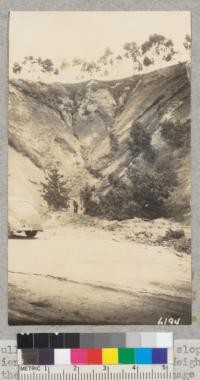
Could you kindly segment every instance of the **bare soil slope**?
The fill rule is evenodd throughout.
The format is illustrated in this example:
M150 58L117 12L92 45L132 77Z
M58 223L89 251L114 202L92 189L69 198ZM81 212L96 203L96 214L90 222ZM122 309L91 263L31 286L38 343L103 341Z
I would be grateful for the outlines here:
M178 64L161 70L116 81L92 81L71 85L57 83L53 84L36 83L20 80L11 80L9 91L9 145L13 148L9 157L10 183L10 189L15 187L23 189L27 185L38 204L40 198L38 194L40 181L45 169L53 163L59 162L68 182L72 197L78 197L80 189L88 182L95 185L103 191L108 185L107 179L109 174L114 173L121 177L125 176L131 162L130 153L128 147L130 128L134 121L139 121L151 133L153 145L162 152L164 160L166 152L170 152L178 178L179 184L173 196L173 204L180 203L180 208L184 204L189 204L190 198L190 158L188 153L183 147L178 150L166 145L160 134L160 124L163 119L184 122L190 119L190 85L185 64ZM113 153L110 138L111 131L119 141L119 149ZM36 173L40 173L37 180L30 180ZM19 175L15 176L15 170Z

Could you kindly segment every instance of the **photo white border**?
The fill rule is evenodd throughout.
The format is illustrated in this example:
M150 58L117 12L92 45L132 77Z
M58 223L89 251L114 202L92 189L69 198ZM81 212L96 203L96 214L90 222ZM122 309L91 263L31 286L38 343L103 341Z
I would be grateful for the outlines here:
M200 220L200 135L200 47L199 43L200 37L200 0L114 0L112 1L100 0L1 0L0 5L0 116L0 224L0 339L14 339L16 332L37 332L96 331L173 331L176 339L179 338L200 338L200 265L199 246L200 248L200 234L199 232ZM54 11L99 11L163 11L178 10L182 11L189 10L192 14L192 256L193 278L193 291L194 297L192 314L193 316L193 324L188 326L134 326L68 326L8 326L7 287L7 272L8 268L7 253L7 125L8 83L8 39L9 11L16 10L23 11L27 10Z

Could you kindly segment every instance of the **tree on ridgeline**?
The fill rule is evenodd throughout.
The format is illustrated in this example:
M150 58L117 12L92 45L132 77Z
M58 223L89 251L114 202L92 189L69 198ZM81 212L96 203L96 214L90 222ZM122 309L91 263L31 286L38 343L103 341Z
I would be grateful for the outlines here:
M60 66L60 70L62 71L68 69L70 67L70 63L68 61L64 60L63 60Z
M114 61L114 55L112 51L109 47L106 47L104 52L102 56L97 60L97 64L99 65L101 73L102 72L105 76L109 75L112 65L113 67Z
M151 59L146 56L145 56L143 61L143 65L146 66L146 67L151 65L152 63Z
M72 66L76 67L77 65L77 67L81 66L84 62L84 60L78 57L75 57L72 62Z
M183 43L183 47L184 46L187 53L187 65L186 63L187 75L190 82L191 80L191 52L192 44L191 37L187 34L185 37L185 39Z
M14 74L24 73L24 72L32 75L33 76L35 75L39 80L41 73L46 74L50 74L57 75L59 74L59 70L54 64L52 60L48 58L44 59L40 57L35 58L32 56L25 56L21 64L15 62L12 69Z
M13 64L13 69L12 69L14 74L18 74L21 73L22 69L22 66L16 62Z
M131 60L132 65L133 75L137 72L141 71L143 67L142 68L141 57L141 53L140 48L134 41L132 42L127 42L123 47L124 51L124 55L126 58Z
M91 75L91 77L96 73L97 73L101 70L99 65L94 61L90 61L88 62L84 61L82 65L80 70L85 74L89 74L90 77Z
M54 71L54 75L59 75L59 69L57 67Z
M173 60L177 53L174 49L174 42L164 36L156 33L149 36L148 40L142 44L138 44L134 41L126 42L119 51L113 52L110 47L106 47L103 53L99 57L89 60L79 57L75 57L69 62L63 60L58 68L50 58L43 59L40 57L36 58L32 56L25 56L21 64L20 62L15 62L12 68L13 73L17 75L21 74L32 75L33 79L40 80L46 76L48 79L54 76L58 76L62 71L71 67L77 80L99 77L103 78L109 76L112 72L112 76L120 73L119 69L123 69L122 65L124 64L126 59L131 63L132 69L132 74L134 75L148 67L165 64ZM190 56L191 48L191 37L187 34L183 43L186 50Z
M144 58L143 61L144 66L154 65L160 61L160 62L164 61L167 62L172 61L176 53L174 49L174 45L172 40L167 38L162 35L156 34L154 34L149 37L149 39L142 44L141 47L142 54Z
M51 72L53 73L55 69L54 66L54 64L51 59L47 58L47 59L41 61L40 66L41 64L41 71L44 72L51 73Z
M191 51L191 46L192 40L191 42L191 37L187 34L185 37L185 39L183 43L183 45L187 51Z

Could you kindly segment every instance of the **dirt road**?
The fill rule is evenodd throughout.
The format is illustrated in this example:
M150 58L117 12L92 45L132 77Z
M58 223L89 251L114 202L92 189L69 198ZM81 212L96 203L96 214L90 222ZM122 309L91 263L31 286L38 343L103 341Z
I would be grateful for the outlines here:
M168 247L152 246L116 239L109 231L97 231L92 228L67 226L56 230L52 229L40 234L34 239L27 239L19 236L9 240L9 324L84 324L156 324L160 317L181 317L180 323L190 323L190 256L177 257L173 249Z

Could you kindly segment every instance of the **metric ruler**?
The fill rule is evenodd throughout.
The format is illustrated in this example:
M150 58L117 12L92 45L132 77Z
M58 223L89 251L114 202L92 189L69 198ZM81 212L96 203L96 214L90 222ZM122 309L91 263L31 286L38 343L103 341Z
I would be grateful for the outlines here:
M69 365L63 366L56 365L46 366L19 366L19 380L148 380L155 380L153 379L162 380L173 380L173 365L168 365L122 365L113 365L101 366L85 365L73 366Z

